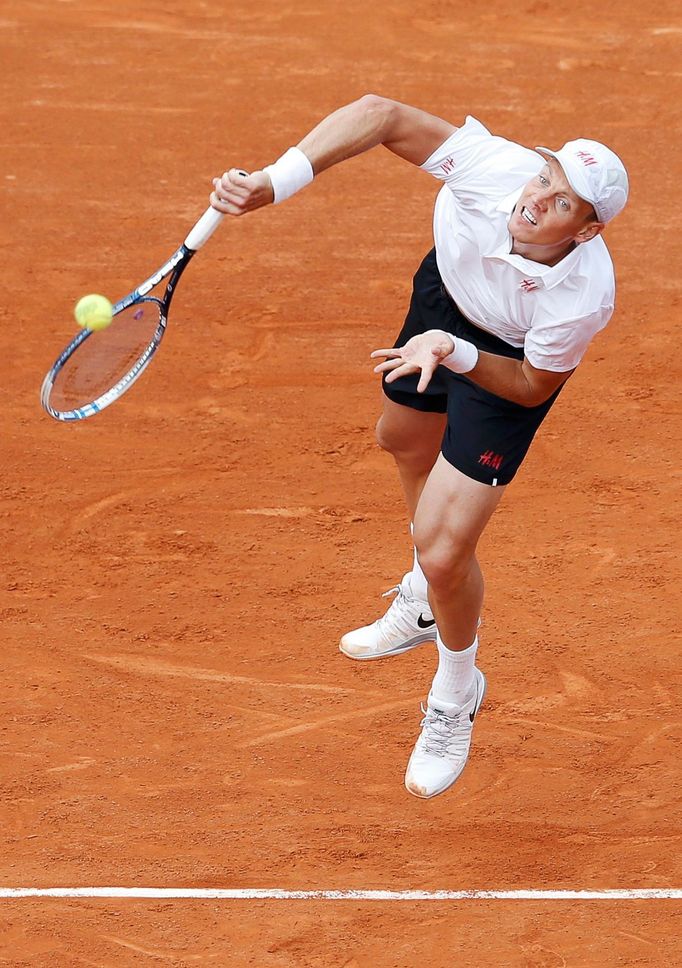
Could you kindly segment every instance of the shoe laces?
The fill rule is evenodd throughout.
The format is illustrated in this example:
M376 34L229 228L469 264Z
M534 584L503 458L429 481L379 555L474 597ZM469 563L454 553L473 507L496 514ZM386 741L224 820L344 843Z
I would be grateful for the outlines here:
M387 640L392 642L397 636L407 637L415 632L416 612L422 608L422 604L407 595L402 584L398 584L384 593L382 597L396 596L384 616L378 619L376 624L380 635L385 636ZM427 609L428 605L424 603L423 608Z
M453 715L449 715L442 711L421 704L421 710L424 716L420 724L423 728L420 745L423 751L439 757L452 756L466 756L469 748L471 732L471 723L465 709L463 709Z

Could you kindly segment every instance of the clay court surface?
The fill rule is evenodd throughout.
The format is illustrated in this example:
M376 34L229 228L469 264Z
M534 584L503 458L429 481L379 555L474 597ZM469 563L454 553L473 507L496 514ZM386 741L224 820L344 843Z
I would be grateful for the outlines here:
M679 544L681 464L679 391L682 18L677 3L481 3L179 2L5 0L0 10L3 267L2 330L2 644L0 887L156 887L402 890L680 888ZM412 275L428 246L436 182L380 149L331 171L286 205L225 223L184 274L160 356L124 400L92 420L64 427L42 413L37 396L44 372L74 332L71 308L81 294L100 290L116 300L170 255L207 204L211 177L236 164L252 170L272 161L330 111L370 90L412 103L457 122L471 112L497 133L529 145L559 145L578 134L601 138L625 157L632 179L631 205L606 234L620 280L617 313L564 391L488 530L480 552L488 585L480 661L490 683L469 766L454 790L427 803L408 796L402 779L436 660L431 644L384 663L352 663L336 651L340 634L379 615L381 596L410 566L407 522L392 461L373 442L381 394L367 354L395 337L405 311ZM0 963L15 966L242 966L326 968L669 966L681 963L679 900L430 902L70 899L0 899Z

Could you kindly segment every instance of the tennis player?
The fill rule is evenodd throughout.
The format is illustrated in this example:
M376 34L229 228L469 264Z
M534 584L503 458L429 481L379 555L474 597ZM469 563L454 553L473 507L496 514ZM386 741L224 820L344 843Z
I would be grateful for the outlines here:
M436 199L433 223L435 245L415 274L410 308L395 346L373 352L384 388L383 410L377 429L378 444L394 456L413 525L414 565L394 590L396 596L383 618L341 637L342 653L359 661L394 656L435 638L439 663L423 711L422 728L406 770L406 789L425 799L447 790L461 774L468 757L473 725L487 686L475 662L484 585L475 550L483 530L521 464L535 434L593 338L608 322L614 310L615 283L612 261L600 233L627 202L628 178L621 160L604 144L584 139L569 142L558 150L530 149L493 135L472 116L459 127L416 108L370 94L332 113L273 164L244 177L236 168L213 180L212 206L234 217L293 195L326 169L380 144L444 183Z

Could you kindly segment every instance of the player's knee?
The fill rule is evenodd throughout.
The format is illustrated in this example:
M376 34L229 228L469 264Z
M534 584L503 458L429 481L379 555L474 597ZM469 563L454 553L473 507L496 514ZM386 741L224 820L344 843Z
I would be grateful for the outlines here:
M475 556L475 546L462 538L454 538L446 544L440 541L436 547L427 543L420 546L417 539L417 546L420 566L432 591L439 596L446 596L459 586L468 574Z
M375 431L377 443L381 449L394 456L404 450L408 442L405 434L400 432L399 429L394 426L382 415L378 420Z
M435 459L434 449L430 440L415 432L414 427L403 425L382 415L379 419L376 426L376 439L379 446L397 460L418 467L424 466L426 470L430 469Z

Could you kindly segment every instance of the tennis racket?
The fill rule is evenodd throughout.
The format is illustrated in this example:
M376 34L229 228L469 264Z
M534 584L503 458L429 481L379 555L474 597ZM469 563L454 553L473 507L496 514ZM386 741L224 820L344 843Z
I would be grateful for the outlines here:
M113 322L102 331L83 330L66 346L44 378L41 391L41 404L49 415L59 421L77 421L95 415L121 397L143 373L153 358L165 333L170 305L179 279L192 257L207 241L223 219L223 214L210 207L192 228L184 242L165 263L134 290L113 305ZM153 295L152 290L167 279L163 295Z

